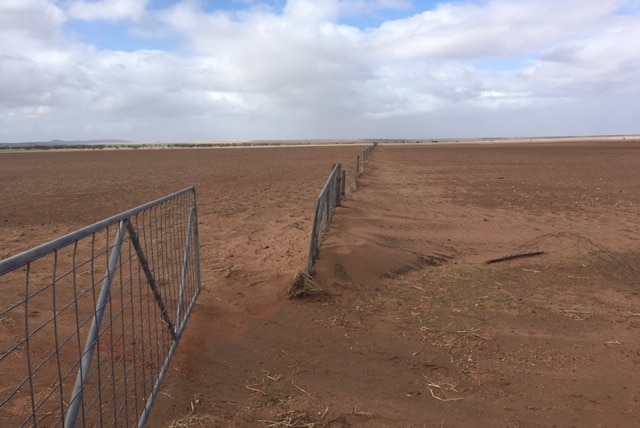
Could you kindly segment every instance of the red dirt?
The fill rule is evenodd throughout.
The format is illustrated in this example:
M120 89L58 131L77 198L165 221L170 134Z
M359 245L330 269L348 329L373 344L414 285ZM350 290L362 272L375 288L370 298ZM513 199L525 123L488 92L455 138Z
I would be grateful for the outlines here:
M203 290L148 426L470 427L481 426L529 427L638 426L640 422L639 334L640 326L639 266L640 144L629 142L559 144L378 146L360 179L359 187L338 210L316 265L316 279L329 293L293 303L285 295L294 274L305 265L314 199L334 162L352 165L363 146L248 149L176 150L0 154L2 257L193 183L198 190ZM531 251L545 251L541 255L486 265L485 260Z

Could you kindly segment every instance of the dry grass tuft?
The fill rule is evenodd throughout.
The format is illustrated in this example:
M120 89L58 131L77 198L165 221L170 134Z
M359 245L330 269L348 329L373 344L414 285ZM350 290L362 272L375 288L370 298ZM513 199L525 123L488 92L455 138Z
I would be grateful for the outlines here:
M259 421L265 423L268 428L313 428L328 427L328 422L324 420L328 410L327 408L324 413L317 419L311 418L305 412L289 411L278 414L274 420L261 420Z
M438 384L431 381L423 374L423 378L427 381L427 387L430 392L431 396L436 400L446 402L463 400L465 398L459 397L448 397L446 393L451 392L460 393L456 389L456 385L448 383L442 383Z
M195 394L190 403L191 410L188 414L180 418L173 420L169 427L170 428L190 428L197 427L204 428L208 426L218 426L218 421L212 416L208 414L198 415L195 414L197 405L201 403L202 399L201 394Z
M566 316L577 321L582 321L586 320L591 313L590 311L585 311L578 309L576 306L572 307L574 308L561 310L561 313Z
M328 291L321 285L313 279L310 275L303 271L301 271L295 275L293 282L289 288L288 295L289 299L293 299L316 295L328 294Z
M190 415L174 420L168 428L188 428L199 427L203 428L207 426L207 423L211 423L216 424L216 420L209 415Z

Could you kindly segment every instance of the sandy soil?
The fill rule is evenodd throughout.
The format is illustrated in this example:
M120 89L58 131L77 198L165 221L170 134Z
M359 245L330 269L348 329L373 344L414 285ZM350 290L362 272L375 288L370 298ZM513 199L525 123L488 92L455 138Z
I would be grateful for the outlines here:
M295 272L305 265L314 199L334 162L352 165L363 146L0 154L1 209L0 214L0 258L190 184L197 185L200 222L203 291L153 413L149 426L462 427L489 426L518 427L638 426L640 422L640 342L639 262L640 144L618 141L523 144L378 146L358 185L338 211L316 266L316 279L328 293L294 303L286 299L286 290ZM503 256L542 251L540 255L489 264L485 261Z

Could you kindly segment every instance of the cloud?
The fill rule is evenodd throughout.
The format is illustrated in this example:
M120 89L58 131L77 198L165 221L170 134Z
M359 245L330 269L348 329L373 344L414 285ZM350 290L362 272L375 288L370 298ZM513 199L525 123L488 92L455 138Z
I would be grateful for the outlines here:
M234 1L231 9L210 8L211 4L197 0L164 2L104 0L96 1L25 0L0 4L0 141L64 138L117 138L150 140L254 138L307 138L402 137L508 135L560 133L611 133L640 132L636 121L627 112L640 109L640 46L640 11L637 0L505 0L440 2L431 9L416 9L425 3L396 0L344 0ZM104 21L117 24L107 29L121 32L114 36L112 45L129 39L153 49L101 48L82 27L72 27L81 20L91 23L92 28ZM381 18L390 10L394 14L379 25L357 25L345 17L376 15Z
M71 87L83 92L86 84L76 66L81 56L82 47L66 39L61 29L66 20L64 12L51 2L43 0L26 0L21 2L4 2L0 4L0 23L3 27L0 37L0 94L0 117L9 117L14 119L23 115L29 118L37 118L50 113L57 108L63 108L70 103L77 102L76 91L68 91ZM5 125L11 130L11 124Z
M0 53L6 55L37 54L47 49L50 44L60 40L62 36L60 29L66 18L62 10L48 0L25 0L17 2L0 2L0 9L0 46Z
M342 98L339 94L349 86L367 78L368 66L362 59L363 55L359 50L360 31L351 27L338 25L325 20L314 24L302 25L300 19L316 19L320 16L333 16L334 8L325 4L326 10L320 13L314 5L305 10L303 6L290 3L282 15L266 12L257 12L237 17L227 13L204 14L192 5L181 4L163 13L161 19L182 37L197 54L209 58L211 84L233 90L245 97L268 95L274 108L286 109L289 102L298 109L305 105L322 105L324 101L319 98L332 97L334 104L339 104Z
M149 0L103 0L90 2L82 0L76 0L71 2L67 10L70 18L89 21L100 20L114 21L121 20L129 20L138 21L145 13Z
M440 3L436 9L424 12L408 18L386 22L372 33L372 42L376 52L388 58L405 59L423 57L466 60L487 57L506 57L536 52L558 42L575 37L588 37L599 32L616 9L616 2L611 0L585 2L576 0L556 2L533 0L495 0L484 3L461 2L457 3Z

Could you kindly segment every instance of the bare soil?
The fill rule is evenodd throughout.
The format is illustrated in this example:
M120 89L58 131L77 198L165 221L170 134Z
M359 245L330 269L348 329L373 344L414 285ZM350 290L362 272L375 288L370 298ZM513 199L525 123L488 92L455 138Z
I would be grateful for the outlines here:
M361 177L357 188L338 210L316 264L315 280L327 290L325 294L290 302L285 295L295 273L305 266L315 198L335 161L352 168L363 146L18 153L0 153L0 258L194 183L198 192L203 290L155 407L149 427L249 426L264 427L491 427L634 427L640 425L640 217L640 143L626 141L523 144L379 145ZM532 253L541 254L486 264L487 260Z

